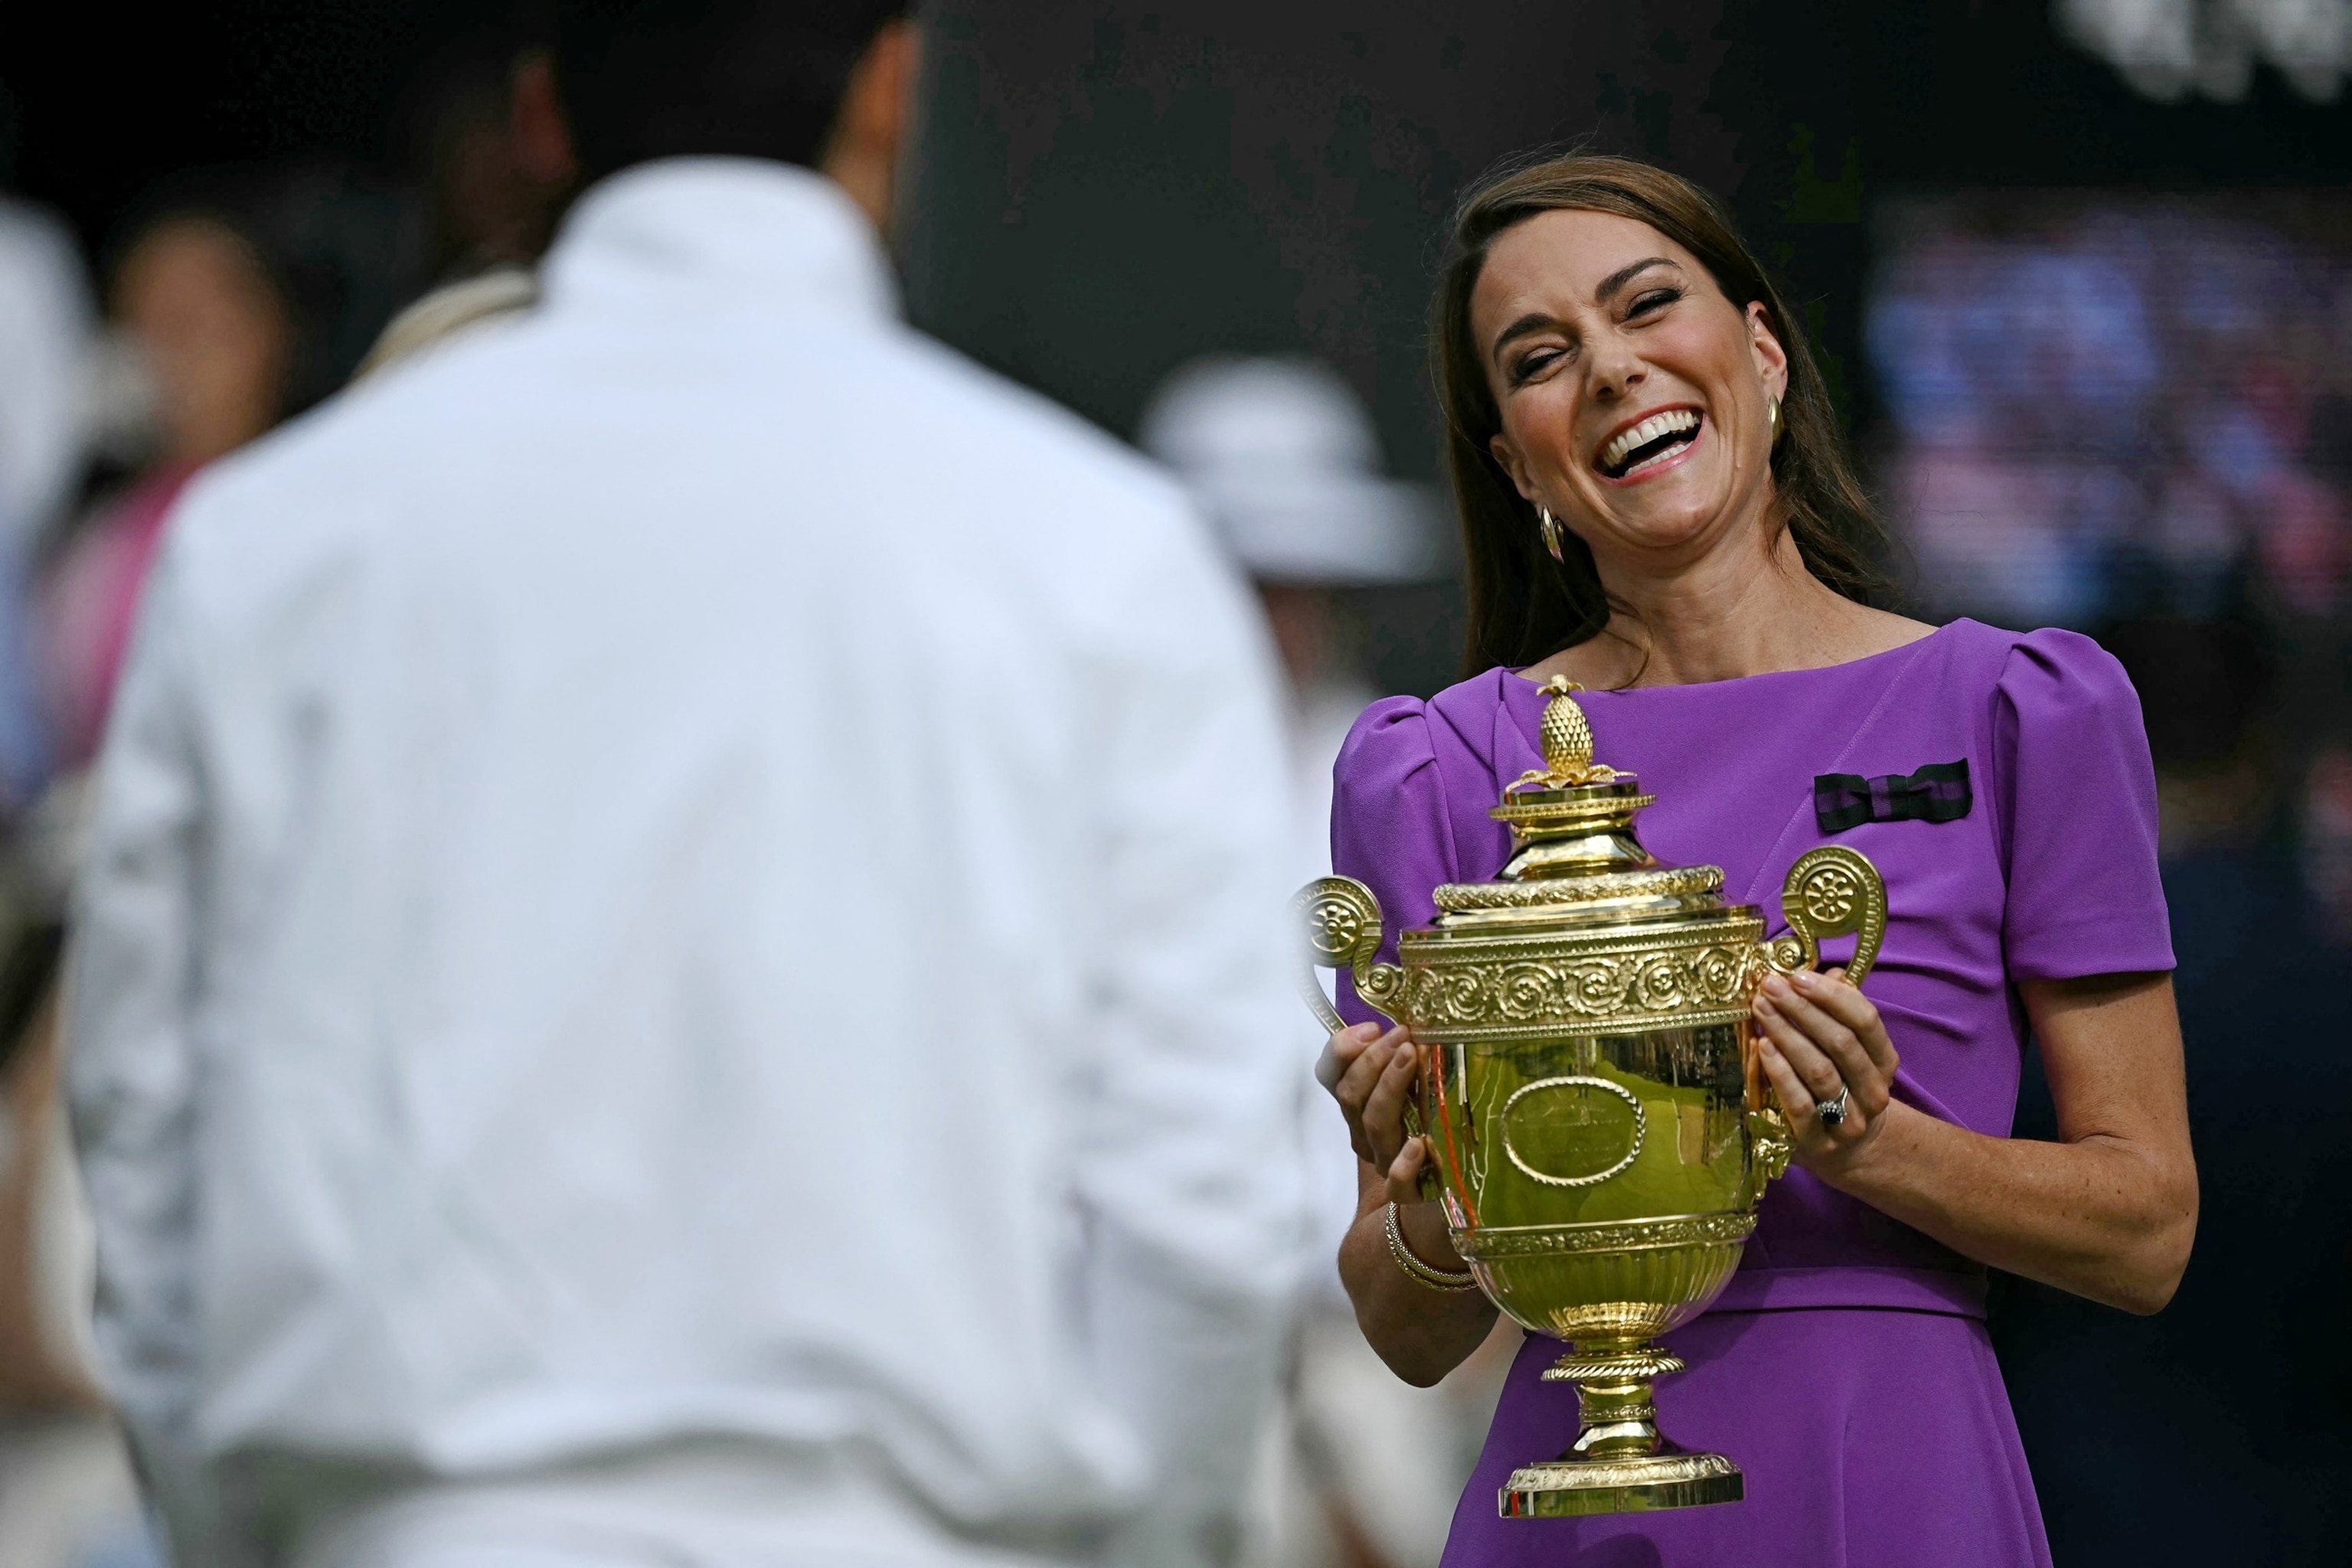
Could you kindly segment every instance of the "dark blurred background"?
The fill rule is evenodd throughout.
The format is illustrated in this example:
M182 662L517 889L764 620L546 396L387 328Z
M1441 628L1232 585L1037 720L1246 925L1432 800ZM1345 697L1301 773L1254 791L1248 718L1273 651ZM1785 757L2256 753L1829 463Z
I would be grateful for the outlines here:
M1791 288L1900 542L1887 565L1920 614L2075 626L2103 637L2139 684L2157 757L2206 1206L2198 1251L2177 1304L2143 1322L2006 1283L1994 1323L2060 1562L2352 1561L2352 1100L2337 1084L2352 1024L2352 122L2340 96L2352 36L2343 7L2263 0L1560 3L1024 4L942 0L929 7L928 121L899 246L910 315L949 342L1126 437L1169 372L1204 353L1308 355L1330 364L1366 403L1393 476L1434 483L1437 447L1420 332L1445 211L1465 180L1514 150L1577 142L1657 160L1718 190ZM533 256L553 209L504 162L502 74L510 42L490 6L432 0L224 0L190 12L14 7L0 15L0 188L61 216L118 318L124 252L156 212L234 210L293 321L278 418L331 393L398 307L453 275ZM1345 607L1377 689L1428 692L1459 676L1459 597L1445 580L1351 590ZM156 457L133 436L92 442L72 495L29 557L37 575ZM2030 1089L2020 1131L2055 1135L2045 1095Z

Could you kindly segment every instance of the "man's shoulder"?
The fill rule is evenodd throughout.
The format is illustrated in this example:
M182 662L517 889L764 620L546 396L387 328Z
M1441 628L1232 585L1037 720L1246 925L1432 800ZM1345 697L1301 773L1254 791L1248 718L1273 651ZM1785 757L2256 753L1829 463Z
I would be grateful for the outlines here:
M182 596L222 605L263 596L387 534L383 525L432 506L435 489L446 488L431 458L441 443L435 425L462 424L467 415L416 400L417 388L369 382L344 390L201 470L178 498L168 520L164 548Z
M370 460L391 458L393 443L381 438L385 413L345 392L301 414L203 469L191 482L175 506L170 527L174 541L203 538L268 519L283 508L307 510L315 499L305 492L314 489L349 500L367 493L364 470ZM329 505L318 516L323 526L341 509Z

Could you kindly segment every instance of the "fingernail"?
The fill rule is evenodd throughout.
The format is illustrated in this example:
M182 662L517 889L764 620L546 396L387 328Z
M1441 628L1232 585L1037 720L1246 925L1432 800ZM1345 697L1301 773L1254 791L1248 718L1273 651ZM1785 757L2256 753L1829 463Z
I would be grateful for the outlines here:
M1762 1016L1777 1016L1777 1009L1772 1000L1768 994L1758 998L1755 1004L1756 1011Z
M1791 989L1786 978L1775 974L1766 981L1764 990L1768 994L1777 996L1786 996L1792 994Z
M1811 971L1799 971L1792 977L1793 983L1799 987L1807 990L1812 989L1820 984L1821 978L1817 973Z
M1348 1031L1353 1038L1368 1043L1377 1039L1381 1032L1378 1025L1368 1023L1356 1025Z

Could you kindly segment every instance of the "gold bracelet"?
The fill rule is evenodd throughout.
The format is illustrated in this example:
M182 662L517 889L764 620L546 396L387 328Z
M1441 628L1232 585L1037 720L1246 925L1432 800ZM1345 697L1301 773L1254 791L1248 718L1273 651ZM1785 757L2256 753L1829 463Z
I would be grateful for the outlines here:
M1423 1287L1443 1292L1464 1292L1477 1289L1476 1279L1470 1271L1454 1272L1441 1270L1430 1266L1412 1254L1401 1234L1398 1203L1391 1201L1386 1205L1385 1232L1389 1249L1401 1269Z

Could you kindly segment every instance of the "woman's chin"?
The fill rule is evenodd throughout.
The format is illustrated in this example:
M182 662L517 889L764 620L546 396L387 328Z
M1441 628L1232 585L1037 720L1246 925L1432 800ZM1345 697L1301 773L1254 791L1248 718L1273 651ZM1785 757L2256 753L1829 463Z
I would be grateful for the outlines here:
M1692 493L1692 488L1662 486L1652 493L1620 493L1612 497L1605 531L1633 549L1646 552L1684 550L1701 543L1720 531L1731 508L1730 498L1717 490L1713 493Z

